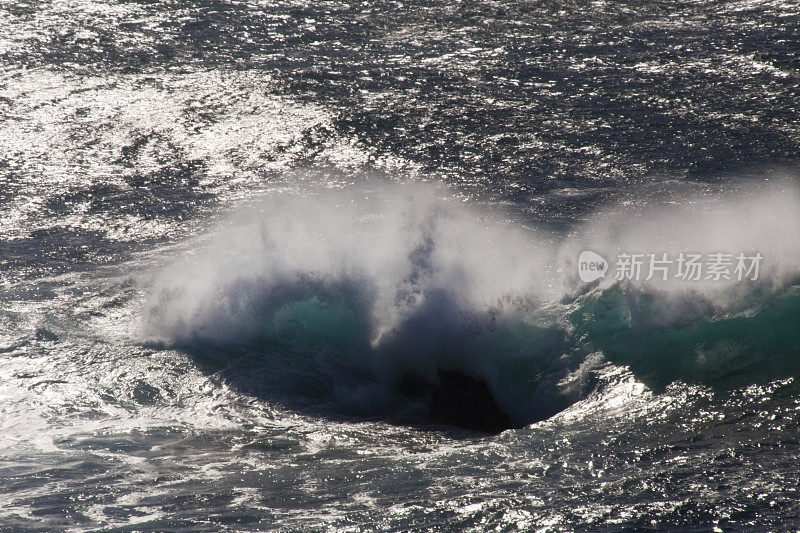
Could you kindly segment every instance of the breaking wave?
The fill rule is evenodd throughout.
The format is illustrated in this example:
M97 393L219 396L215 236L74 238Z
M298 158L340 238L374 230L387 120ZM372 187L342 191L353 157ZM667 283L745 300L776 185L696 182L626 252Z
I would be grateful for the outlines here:
M721 387L800 371L800 295L797 288L800 265L800 198L792 182L727 194L662 199L607 207L566 236L527 227L505 214L466 204L442 187L415 184L391 185L294 196L272 196L229 221L193 254L179 259L156 278L146 307L145 338L182 348L236 385L272 399L325 407L340 413L369 416L429 417L448 424L493 431L546 418L585 396L594 388L594 367L610 363L629 366L639 379L657 388L677 379ZM609 258L619 251L666 252L760 252L765 257L760 279L746 282L616 281L612 276L589 285L578 282L573 265L581 249L591 249Z

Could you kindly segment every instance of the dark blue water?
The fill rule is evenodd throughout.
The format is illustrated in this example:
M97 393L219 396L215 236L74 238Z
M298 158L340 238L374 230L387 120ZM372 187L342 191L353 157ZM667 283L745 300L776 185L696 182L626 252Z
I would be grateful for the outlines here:
M800 283L800 5L792 1L620 2L469 2L87 1L0 3L0 529L12 531L499 530L786 530L800 527L798 406ZM764 255L756 280L622 280L613 277L619 253ZM612 262L607 277L585 284L577 276L578 255L588 249Z

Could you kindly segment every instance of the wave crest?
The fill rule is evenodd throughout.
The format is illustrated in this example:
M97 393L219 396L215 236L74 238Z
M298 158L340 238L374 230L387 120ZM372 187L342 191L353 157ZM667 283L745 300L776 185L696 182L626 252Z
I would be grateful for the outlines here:
M720 208L716 214L707 209L688 226L683 206L650 211L646 224L623 224L620 208L608 209L568 236L547 235L462 202L436 186L397 185L269 199L221 229L203 251L176 263L159 276L148 300L145 324L146 336L191 349L214 347L230 359L253 353L264 370L261 378L267 390L324 399L346 411L373 414L415 403L448 423L492 430L545 418L586 395L593 388L592 369L606 360L631 367L643 380L656 385L675 379L717 383L761 365L762 374L793 373L800 339L782 326L800 319L797 294L789 288L797 282L800 249L794 248L786 230L800 229L797 196L767 192L738 204L715 196L709 203ZM577 285L569 260L588 244L601 253L658 246L665 249L721 250L757 245L773 260L760 282L739 285L619 283L610 280L588 286ZM745 232L736 217L737 208L753 217ZM764 358L784 363L763 366Z

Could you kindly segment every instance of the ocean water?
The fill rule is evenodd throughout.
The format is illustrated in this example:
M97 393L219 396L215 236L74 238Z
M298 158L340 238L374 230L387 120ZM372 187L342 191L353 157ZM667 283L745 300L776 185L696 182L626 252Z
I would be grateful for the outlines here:
M482 1L38 0L0 2L0 531L619 531L772 531L800 529L800 3L793 0L601 1ZM680 275L679 256L704 260L699 280ZM713 275L714 254L729 258L726 275ZM643 260L640 276L623 266L633 255ZM738 255L750 260L760 268L736 272ZM656 259L669 261L669 271L652 270Z

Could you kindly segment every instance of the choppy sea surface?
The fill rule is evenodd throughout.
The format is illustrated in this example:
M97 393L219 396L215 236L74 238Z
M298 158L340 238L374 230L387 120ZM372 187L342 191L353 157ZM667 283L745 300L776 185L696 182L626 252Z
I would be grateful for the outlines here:
M800 528L800 5L793 0L701 1L320 1L0 0L0 530L7 531L443 531L791 530ZM614 279L580 282L576 263L583 249L611 260L621 254L761 254L758 279Z

